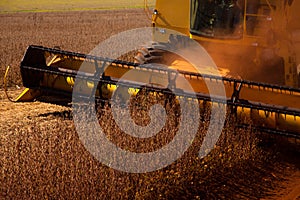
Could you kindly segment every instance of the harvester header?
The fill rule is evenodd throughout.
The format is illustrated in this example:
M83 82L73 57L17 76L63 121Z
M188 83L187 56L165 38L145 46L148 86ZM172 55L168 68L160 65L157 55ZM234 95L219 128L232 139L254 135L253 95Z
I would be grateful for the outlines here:
M257 124L256 129L267 130L271 132L289 135L295 137L299 137L300 123L300 89L283 86L269 84L212 75L201 74L180 70L176 70L154 66L145 65L129 62L99 57L38 46L29 46L21 63L21 72L24 86L28 88L21 96L17 98L17 101L31 101L37 99L43 101L60 104L67 104L72 102L72 96L74 85L76 81L81 85L80 89L75 92L82 98L109 102L113 94L118 88L122 88L124 97L129 95L136 95L140 90L145 89L149 92L154 92L166 96L166 99L174 95L168 88L162 85L149 84L150 77L160 77L160 82L168 84L173 83L172 87L176 92L177 98L196 98L200 104L222 104L227 106L237 117L248 116ZM226 97L211 96L206 86L208 84L223 85L226 92ZM130 80L125 80L120 78L129 70L133 70L135 74ZM185 85L182 85L181 78L186 79L192 87L193 91L189 90ZM79 71L79 69L85 69L85 71ZM86 67L80 68L81 64Z

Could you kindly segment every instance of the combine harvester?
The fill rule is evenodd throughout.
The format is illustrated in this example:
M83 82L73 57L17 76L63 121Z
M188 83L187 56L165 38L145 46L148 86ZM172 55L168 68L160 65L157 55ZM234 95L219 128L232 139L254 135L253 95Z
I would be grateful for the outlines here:
M154 11L150 11L145 0L146 10L151 13L152 24L154 32L153 41L150 45L142 47L136 55L135 62L130 62L93 56L38 46L29 46L21 63L21 71L23 84L27 89L15 100L19 102L38 100L43 96L55 103L72 102L72 95L75 78L80 79L85 87L79 93L82 98L91 98L91 93L96 99L105 101L109 100L116 89L121 87L129 95L136 95L143 87L150 94L165 95L166 99L187 97L194 98L190 90L181 83L181 77L189 82L202 108L214 104L226 104L240 126L246 127L250 125L240 120L245 117L250 118L252 122L251 128L270 133L283 135L300 139L300 105L299 72L296 65L300 63L300 58L297 54L300 50L300 26L299 17L300 1L290 0L157 0ZM185 46L185 37L171 34L168 29L177 31L199 43L205 48L216 64L222 76L199 73L193 69L189 63L180 57L163 50L162 46L174 45ZM223 85L225 89L226 98L211 97L206 86L207 82ZM158 77L177 92L175 97L169 89L153 84L144 85L153 76ZM122 76L129 70L133 71L135 79L121 80ZM164 68L147 66L151 63L159 63L169 66ZM77 72L84 61L86 66L84 71Z

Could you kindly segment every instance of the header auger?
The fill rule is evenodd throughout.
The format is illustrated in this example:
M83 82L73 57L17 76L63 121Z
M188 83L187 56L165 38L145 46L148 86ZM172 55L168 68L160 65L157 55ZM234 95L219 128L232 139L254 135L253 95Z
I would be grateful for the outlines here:
M93 93L95 99L101 101L109 101L114 91L118 88L123 88L125 95L136 95L140 89L144 88L148 91L168 96L172 96L172 92L166 88L158 85L146 85L151 76L160 77L161 81L171 83L172 81L174 89L178 89L177 98L197 98L200 104L206 105L213 104L226 104L234 114L238 118L245 116L249 117L258 125L253 128L294 137L299 138L300 122L300 89L263 83L259 83L231 78L196 73L165 68L151 67L134 63L118 60L114 60L71 52L37 46L29 46L21 63L21 70L24 87L27 87L26 94L22 94L18 99L20 101L28 101L40 98L44 101L58 103L70 103L72 100L72 95L75 78L80 79L81 89L76 91L79 96L88 100ZM209 82L216 86L224 84L226 92L226 99L217 96L211 97L206 87ZM128 70L134 70L135 76L130 80L119 80ZM190 83L194 91L191 91L182 84L179 77L183 77ZM87 71L77 71L84 61ZM56 56L57 62L51 62L51 65L45 61ZM194 97L191 92L196 92ZM51 98L41 98L44 96ZM248 124L239 124L245 126Z
M21 63L21 71L23 84L27 89L18 97L16 101L32 101L36 99L59 104L71 103L75 80L82 87L76 92L80 98L109 102L115 90L122 90L123 96L137 95L141 89L170 98L186 98L192 100L196 98L199 103L200 107L211 106L221 104L227 106L229 112L235 117L237 125L243 127L251 126L242 118L248 118L252 120L251 128L275 134L280 134L300 139L300 99L299 76L297 65L300 61L297 53L300 48L292 41L300 41L297 32L300 28L297 12L300 7L299 1L265 0L156 0L156 6L152 17L153 33L153 43L142 48L136 56L136 63L65 51L59 49L36 46L29 46ZM218 76L208 73L199 73L191 68L191 65L181 58L161 49L160 46L173 44L183 46L185 41L169 32L168 29L176 30L201 44L215 61L222 76ZM214 87L223 86L225 90L225 98L215 95L211 96L207 87L207 83L212 83ZM148 84L153 77L159 80L164 85L168 85L177 91L176 96L167 88L160 85ZM131 69L134 76L124 80L122 76ZM163 68L155 65L151 67L144 64L159 63L169 66ZM193 92L181 82L183 78L192 86Z

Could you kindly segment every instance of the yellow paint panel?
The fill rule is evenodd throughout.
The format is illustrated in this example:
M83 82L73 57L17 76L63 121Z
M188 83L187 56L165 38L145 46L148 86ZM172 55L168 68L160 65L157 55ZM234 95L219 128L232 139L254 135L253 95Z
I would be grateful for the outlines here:
M165 27L166 26L170 28L171 29L175 29L179 28L188 29L189 25L189 0L171 0L173 1L167 0L157 0L156 4L156 8L158 12L158 15L156 23L157 23L157 26L161 26Z

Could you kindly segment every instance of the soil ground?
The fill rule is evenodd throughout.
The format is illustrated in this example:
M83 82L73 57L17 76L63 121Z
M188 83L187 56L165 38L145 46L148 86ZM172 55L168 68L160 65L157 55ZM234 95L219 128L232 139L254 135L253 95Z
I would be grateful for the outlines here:
M0 156L1 176L0 199L36 198L75 199L85 198L98 199L110 198L117 199L180 199L294 199L300 199L300 168L299 147L294 141L290 142L283 139L269 136L260 139L254 153L231 164L228 159L224 161L216 159L200 161L196 158L190 157L191 152L175 163L165 169L145 174L129 174L114 170L98 162L84 147L80 141L75 129L70 108L40 102L18 103L8 102L3 89L0 89ZM87 53L103 40L116 33L133 28L148 26L150 22L146 18L144 12L138 9L127 10L44 13L23 13L0 15L0 22L0 77L2 81L6 65L10 65L12 69L9 76L9 94L15 98L21 90L22 86L18 65L27 46L31 44L40 45L49 47L58 46L65 50Z

